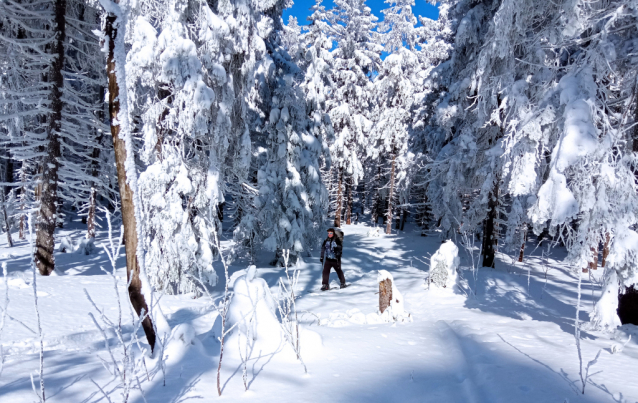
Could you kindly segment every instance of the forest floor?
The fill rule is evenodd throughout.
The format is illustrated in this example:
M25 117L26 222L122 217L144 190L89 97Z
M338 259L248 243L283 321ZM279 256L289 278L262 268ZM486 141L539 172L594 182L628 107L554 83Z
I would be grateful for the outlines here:
M499 254L495 269L482 268L473 273L468 253L460 247L461 273L465 280L465 291L428 289L425 282L430 258L442 242L435 232L422 237L419 230L410 226L397 234L368 237L369 225L350 225L343 228L346 235L342 265L350 288L320 292L321 272L317 249L301 263L297 305L303 327L315 332L321 339L300 346L308 374L295 358L253 355L247 366L245 391L237 345L226 345L221 375L223 397L217 397L216 382L219 353L219 316L209 297L163 296L159 303L171 326L190 324L195 332L195 342L167 359L164 387L163 374L154 367L158 362L148 358L149 377L145 373L140 380L145 398L136 391L129 400L136 403L202 401L317 402L628 402L638 402L638 327L627 325L610 334L583 330L581 343L584 366L600 352L597 362L591 366L584 396L582 390L574 331L577 297L577 276L561 263L564 251L556 248L549 257L529 243L524 263L515 263L508 254ZM99 269L111 267L106 254L100 248L93 254L56 253L56 275L36 278L44 342L44 374L47 402L106 402L91 380L107 389L116 385L99 358L108 359L104 340L87 314L94 311L84 295L84 288L109 317L117 318L117 303L112 279ZM8 249L4 233L0 242L0 263L8 263L9 315L23 324L9 318L0 336L6 360L0 378L0 402L36 402L30 379L31 374L38 383L39 338L28 329L37 330L28 243L23 241ZM413 321L397 323L372 323L368 318L378 310L377 270L381 268L392 273ZM583 273L580 319L585 323L601 288ZM277 283L284 270L267 265L272 255L263 253L257 263L258 271L277 297ZM123 251L118 261L120 295L124 296L125 265ZM79 241L83 234L79 223L59 232ZM229 268L234 280L247 266L238 262ZM125 331L131 332L131 315L125 305L123 322ZM217 285L212 296L219 297L223 291L223 284ZM0 283L0 307L4 301L5 285ZM114 334L108 331L109 344L116 345ZM331 273L332 287L338 286L335 273ZM104 232L99 234L96 244L105 242ZM111 401L122 401L115 394ZM633 338L622 348L630 334Z

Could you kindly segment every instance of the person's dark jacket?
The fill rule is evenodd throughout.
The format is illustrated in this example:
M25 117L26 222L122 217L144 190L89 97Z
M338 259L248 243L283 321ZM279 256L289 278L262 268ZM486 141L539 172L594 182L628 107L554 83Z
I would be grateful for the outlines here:
M331 241L335 244L334 245L332 249L334 252L335 256L337 259L335 260L340 260L342 253L342 243L336 235L333 235L332 239L330 238L325 239L323 243L322 242L321 253L321 257L320 261L323 262L326 248L326 244Z

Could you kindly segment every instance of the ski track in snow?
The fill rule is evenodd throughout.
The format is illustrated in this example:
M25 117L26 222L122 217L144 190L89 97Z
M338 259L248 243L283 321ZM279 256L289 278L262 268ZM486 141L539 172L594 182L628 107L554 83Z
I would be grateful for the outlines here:
M349 288L320 292L321 268L317 257L305 257L301 267L297 304L303 327L319 334L323 343L300 344L308 375L293 356L253 353L247 365L248 392L243 391L242 368L236 345L226 345L222 373L223 399L268 402L454 402L465 403L512 402L638 402L638 385L634 380L638 357L638 327L627 325L612 334L583 330L581 342L586 363L602 348L598 363L593 367L585 395L581 394L573 327L576 296L576 278L560 265L561 251L556 251L550 260L547 281L538 255L526 256L526 263L513 265L510 256L500 254L496 269L479 269L476 282L467 267L469 260L464 250L460 250L462 274L469 297L460 291L427 289L424 281L431 256L442 242L433 232L427 238L411 227L397 235L367 238L368 225L344 226L345 236L343 266ZM87 317L92 310L83 293L85 287L100 308L113 318L118 311L111 279L99 269L108 266L107 258L100 249L92 256L56 253L58 275L38 278L38 288L45 343L44 371L48 402L104 402L90 380L112 387L112 380L97 356L107 358L103 338ZM154 360L148 360L152 379L141 382L147 402L217 401L216 376L219 348L220 319L207 298L163 295L160 305L172 327L185 323L193 327L196 341L181 350L171 350L167 363L166 386L162 386L162 375L153 371ZM29 376L38 369L38 338L17 321L8 320L0 339L6 355L4 371L0 376L0 402L34 402ZM35 322L27 243L23 241L11 249L0 243L0 261L9 264L9 314L33 330ZM411 314L412 322L378 323L377 273L379 269L389 270L404 297L405 309ZM277 297L277 281L284 270L267 266L272 254L258 255L258 272ZM585 322L600 290L588 281L583 281L582 318ZM124 255L119 258L120 295L124 298ZM124 328L130 333L131 313L123 303ZM245 271L246 265L236 261L231 268L235 278ZM624 343L631 333L634 338L619 352L612 354L611 345ZM81 231L72 227L59 232L77 239ZM130 402L143 403L142 397L135 393ZM220 296L222 283L215 288L213 296ZM331 274L332 287L337 285L335 272ZM114 346L114 334L109 332L109 342ZM0 295L4 295L4 283L0 281Z

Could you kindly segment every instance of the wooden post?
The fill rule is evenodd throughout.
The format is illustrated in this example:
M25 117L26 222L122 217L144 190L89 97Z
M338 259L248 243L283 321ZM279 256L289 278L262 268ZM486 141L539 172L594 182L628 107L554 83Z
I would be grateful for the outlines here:
M379 282L379 311L382 313L389 307L392 299L392 281L388 278L387 278Z

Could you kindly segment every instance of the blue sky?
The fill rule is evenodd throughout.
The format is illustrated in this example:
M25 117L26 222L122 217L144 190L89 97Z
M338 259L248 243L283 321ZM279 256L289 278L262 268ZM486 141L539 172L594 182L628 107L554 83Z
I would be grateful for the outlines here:
M310 8L315 4L315 0L295 0L293 7L284 11L283 16L284 23L287 23L289 14L297 17L299 25L304 25L308 23L306 19L311 13ZM415 5L413 9L413 14L435 19L438 17L438 9L434 6L425 0L415 0ZM389 6L382 0L366 0L366 4L371 8L373 14L375 14L379 19L380 22L383 18L381 11ZM332 8L334 4L332 0L324 0L322 4L328 9Z

